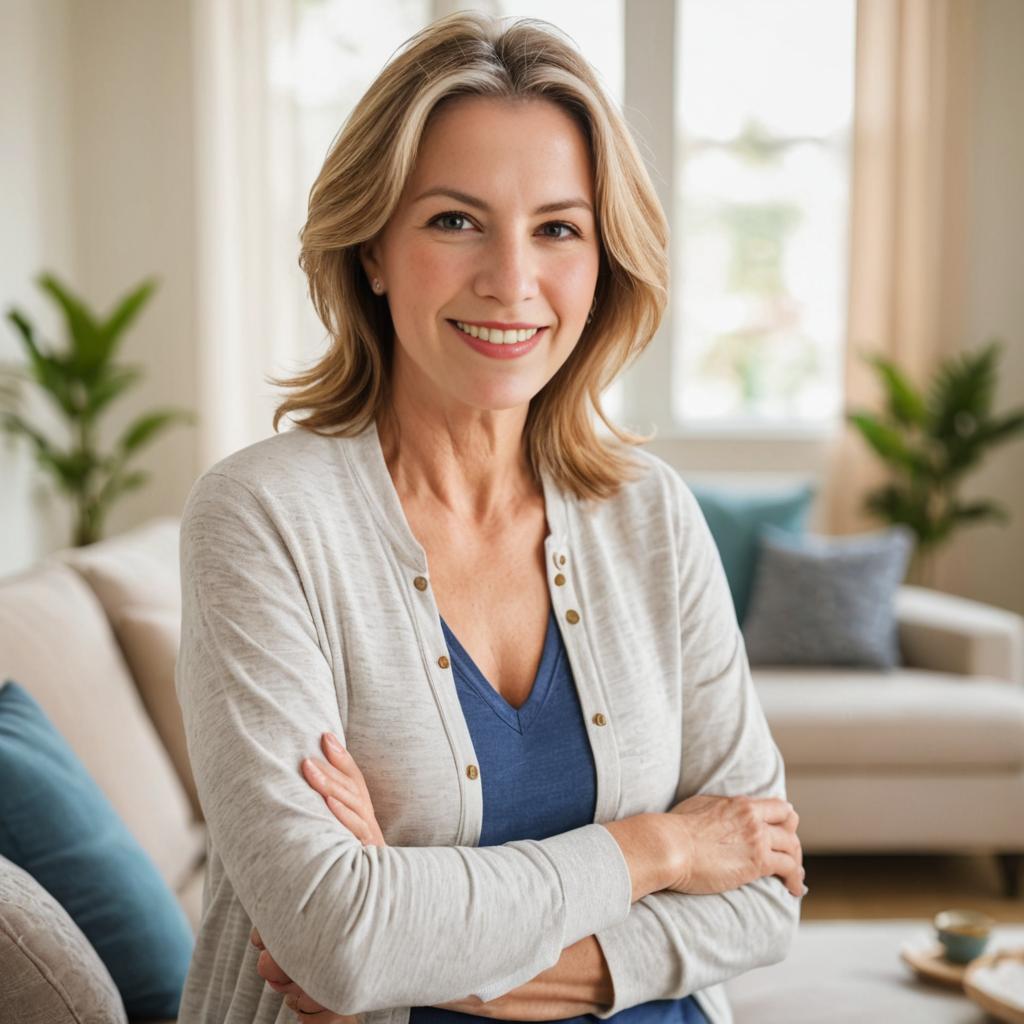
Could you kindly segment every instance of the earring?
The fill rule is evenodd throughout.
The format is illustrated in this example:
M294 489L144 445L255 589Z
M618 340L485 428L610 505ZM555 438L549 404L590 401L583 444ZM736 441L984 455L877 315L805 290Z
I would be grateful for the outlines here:
M381 288L381 282L378 278L374 278L372 285L374 291L379 292Z
M589 313L586 322L588 325L592 322L594 314L596 310L597 303L596 296L595 296Z

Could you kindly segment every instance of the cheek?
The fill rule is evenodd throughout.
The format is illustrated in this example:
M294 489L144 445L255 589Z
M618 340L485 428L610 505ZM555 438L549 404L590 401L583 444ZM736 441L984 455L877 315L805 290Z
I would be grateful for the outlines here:
M597 251L578 254L576 258L568 260L560 267L557 279L558 293L565 309L571 309L584 318L589 310L599 271L599 257Z

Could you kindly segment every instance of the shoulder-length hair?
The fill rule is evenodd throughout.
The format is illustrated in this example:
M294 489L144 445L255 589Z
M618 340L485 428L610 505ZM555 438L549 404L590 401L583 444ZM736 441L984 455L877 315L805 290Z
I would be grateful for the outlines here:
M650 440L610 422L601 405L601 393L646 347L661 321L668 295L668 225L645 167L624 119L592 68L568 37L547 22L534 19L503 20L477 12L461 12L439 19L406 41L361 98L340 130L310 191L307 220L300 233L300 266L308 278L311 299L330 337L327 353L306 372L269 382L295 390L275 408L274 431L283 415L299 410L309 413L297 425L336 437L358 434L389 407L393 327L386 299L371 291L358 254L359 245L376 237L397 207L430 118L447 98L470 95L516 100L538 98L556 103L573 117L584 133L595 173L596 217L601 250L594 316L565 363L530 403L522 437L527 458L538 482L541 467L579 499L601 499L613 495L638 466L627 451ZM594 411L622 444L609 443L597 433Z

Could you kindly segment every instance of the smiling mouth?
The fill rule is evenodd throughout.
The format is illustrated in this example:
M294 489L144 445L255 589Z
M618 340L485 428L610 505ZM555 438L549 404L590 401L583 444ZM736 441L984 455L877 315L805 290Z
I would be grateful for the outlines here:
M516 345L532 339L542 331L546 329L544 326L526 329L512 329L504 331L492 328L480 327L464 322L450 319L447 321L463 334L469 337L496 345Z

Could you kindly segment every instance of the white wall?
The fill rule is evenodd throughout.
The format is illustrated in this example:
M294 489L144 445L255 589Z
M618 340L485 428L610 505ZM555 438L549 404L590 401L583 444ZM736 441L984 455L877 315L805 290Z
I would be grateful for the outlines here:
M193 406L196 358L195 335L193 136L190 5L184 2L131 3L120 0L3 0L0 39L0 122L4 143L0 212L5 233L0 248L0 296L6 308L13 299L33 321L48 324L51 336L63 344L63 323L32 281L41 268L53 269L100 313L109 313L115 301L146 276L158 275L161 284L123 340L119 359L145 366L145 379L111 405L99 439L106 452L134 416L164 406ZM71 518L65 501L45 485L24 441L13 452L0 445L0 574L16 571L69 540ZM195 429L175 426L138 456L137 467L153 470L152 482L114 504L105 529L112 534L156 514L179 512L196 472ZM0 358L21 358L21 349L5 322ZM44 424L54 437L60 436L60 420L49 416Z
M0 251L0 304L5 315L0 327L0 362L23 362L23 348L5 314L12 305L22 310L44 335L52 337L62 326L32 280L43 266L63 277L73 277L75 268L70 123L70 21L68 0L5 0L0 7ZM26 443L0 439L0 573L29 566L39 552L49 549L66 528L62 502L48 498ZM48 430L59 423L46 404L27 403L25 413Z

